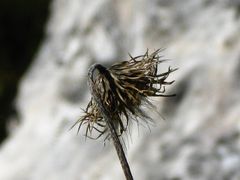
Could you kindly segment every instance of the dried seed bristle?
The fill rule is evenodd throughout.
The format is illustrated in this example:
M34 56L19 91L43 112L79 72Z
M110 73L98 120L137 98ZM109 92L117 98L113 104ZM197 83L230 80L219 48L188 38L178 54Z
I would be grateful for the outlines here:
M173 83L174 81L167 82L166 80L171 73L177 70L170 67L169 66L168 71L158 74L158 65L164 61L159 55L160 49L149 55L148 51L143 55L135 57L130 56L130 60L114 64L108 69L99 64L94 65L94 77L91 78L94 85L94 90L103 103L106 109L110 112L117 134L120 136L126 131L129 123L130 117L136 119L149 118L141 109L141 104L150 104L146 97L154 96L169 97L174 96L174 94L166 95L165 92L165 86ZM85 135L88 137L92 138L92 131L95 130L100 134L94 138L98 138L104 134L108 134L108 130L105 122L93 98L92 97L82 117L75 124L79 123L78 132L83 124L87 124Z

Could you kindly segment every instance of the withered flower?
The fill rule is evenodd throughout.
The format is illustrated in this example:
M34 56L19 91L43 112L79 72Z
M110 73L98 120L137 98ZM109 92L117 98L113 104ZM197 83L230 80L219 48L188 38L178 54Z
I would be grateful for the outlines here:
M159 54L161 50L161 48L150 54L147 52L143 55L135 57L130 56L130 60L117 63L108 68L98 64L91 66L93 73L88 75L93 86L93 88L98 97L102 101L103 105L111 115L115 130L118 136L120 136L127 130L129 123L132 119L139 121L142 119L149 119L149 116L140 108L144 105L152 105L147 98L151 96L167 97L174 96L174 94L166 95L165 92L165 86L173 83L175 81L166 81L169 75L176 70L169 67L167 71L163 73L158 73L158 65L164 61ZM92 138L98 138L104 134L109 135L108 127L94 99L92 98L84 111L84 115L73 125L79 124L78 132L82 125L86 125L86 129L85 136ZM92 137L93 130L99 133L96 137Z

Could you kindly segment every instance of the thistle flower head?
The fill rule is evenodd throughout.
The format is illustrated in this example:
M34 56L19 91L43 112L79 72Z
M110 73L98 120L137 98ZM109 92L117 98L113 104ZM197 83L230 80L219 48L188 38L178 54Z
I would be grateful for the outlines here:
M164 61L159 55L160 50L158 50L148 55L148 51L143 55L135 57L130 56L130 60L117 63L108 68L106 68L99 64L91 66L93 74L89 74L89 80L93 85L93 89L109 113L113 122L116 131L119 136L127 130L130 119L133 118L137 120L145 118L150 118L142 111L141 106L144 104L150 104L147 98L151 96L160 96L165 97L174 96L174 94L168 95L165 94L165 86L173 83L175 81L166 81L169 75L176 70L169 67L167 71L163 73L158 73L158 65ZM92 138L92 131L95 130L100 134L96 138L108 133L108 129L99 109L98 108L96 103L92 97L84 111L84 115L76 122L79 123L79 127L78 131L83 124L87 125L85 135L88 137Z

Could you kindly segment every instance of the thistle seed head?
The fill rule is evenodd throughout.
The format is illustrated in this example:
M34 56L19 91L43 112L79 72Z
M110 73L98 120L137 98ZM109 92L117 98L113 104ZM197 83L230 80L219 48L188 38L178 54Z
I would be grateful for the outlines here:
M165 86L172 84L174 81L167 82L168 75L177 70L169 67L167 71L162 73L158 73L158 65L164 61L159 55L160 49L148 55L148 51L143 55L135 57L130 56L130 60L117 63L108 68L106 68L99 64L96 64L90 67L91 69L89 76L89 82L93 85L92 89L102 102L105 108L111 116L116 132L120 136L127 130L130 119L132 118L138 121L142 119L150 118L142 111L141 106L145 104L151 105L147 98L151 96L155 96L168 97L175 96L175 94L165 95ZM79 124L78 132L83 124L86 125L86 129L85 136L92 138L92 131L95 130L100 134L94 138L98 138L104 134L108 135L108 129L106 124L96 103L92 97L84 111L84 115L73 125Z

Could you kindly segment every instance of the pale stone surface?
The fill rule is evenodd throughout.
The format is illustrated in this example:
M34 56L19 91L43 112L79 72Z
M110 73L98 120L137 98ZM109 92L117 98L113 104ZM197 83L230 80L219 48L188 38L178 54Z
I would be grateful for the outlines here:
M167 47L163 54L166 58L173 59L168 63L180 69L171 78L176 79L176 83L167 91L177 93L178 97L170 99L154 99L154 103L158 104L157 109L167 120L163 121L156 117L157 122L150 133L146 127L139 130L133 124L132 137L127 140L127 154L135 179L140 180L193 179L205 180L240 179L240 46L240 2L236 0L189 0L185 1L171 0L124 0L120 1L100 0L54 0L51 9L52 13L48 23L46 37L33 64L23 79L19 89L16 104L20 118L20 123L0 148L0 180L65 180L124 179L118 160L112 145L108 142L105 147L102 140L93 141L84 139L83 135L76 135L76 129L68 130L81 114L80 107L84 108L90 97L87 89L86 80L87 68L96 61L107 65L121 59L126 59L128 51L134 55L143 54L147 48L151 51L160 47Z

